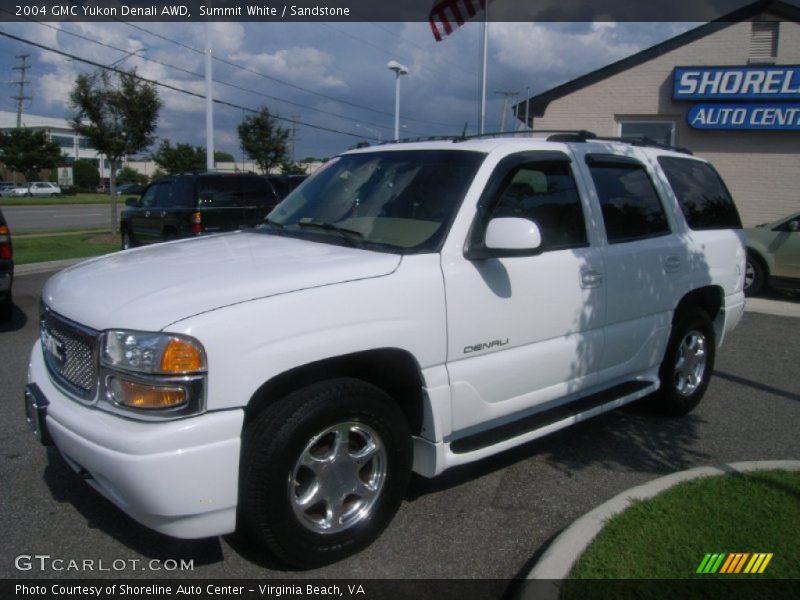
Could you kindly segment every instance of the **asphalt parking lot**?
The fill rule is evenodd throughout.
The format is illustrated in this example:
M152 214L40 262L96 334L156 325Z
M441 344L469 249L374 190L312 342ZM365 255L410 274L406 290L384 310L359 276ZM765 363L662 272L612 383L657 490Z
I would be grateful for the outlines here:
M0 501L0 577L79 577L326 578L512 578L525 573L546 543L579 516L627 488L677 470L734 461L800 458L800 385L797 368L800 351L800 319L749 312L717 356L717 373L700 408L681 419L658 418L635 404L493 458L448 472L433 481L416 477L397 516L383 536L367 550L343 562L313 571L288 571L234 536L196 541L174 540L140 526L87 486L53 450L39 446L25 426L22 399L29 350L37 335L37 297L48 274L29 274L15 279L16 312L12 324L0 325ZM16 556L37 554L68 560L125 561L125 569L108 571L21 571L15 567ZM194 570L181 573L148 570L149 559L193 560Z

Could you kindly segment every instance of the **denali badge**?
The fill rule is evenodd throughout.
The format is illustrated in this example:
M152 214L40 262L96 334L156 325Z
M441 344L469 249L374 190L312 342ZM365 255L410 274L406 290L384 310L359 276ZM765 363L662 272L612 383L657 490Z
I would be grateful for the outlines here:
M474 345L466 346L463 351L464 354L472 353L492 349L490 348L500 347L508 344L510 339L506 338L505 340L494 340L490 342L486 343L481 343Z
M57 339L44 327L41 327L41 341L43 346L58 364L63 363L64 359L63 351L64 347L63 343Z

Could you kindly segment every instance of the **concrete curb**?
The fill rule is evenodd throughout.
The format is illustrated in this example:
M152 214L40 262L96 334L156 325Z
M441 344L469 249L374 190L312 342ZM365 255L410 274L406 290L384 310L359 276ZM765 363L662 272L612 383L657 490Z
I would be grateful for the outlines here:
M614 497L578 519L555 539L528 575L526 579L550 580L554 588L559 587L559 581L567 577L578 559L611 517L624 511L633 500L651 498L682 482L702 477L751 471L782 469L787 470L800 470L800 460L773 460L771 461L750 461L695 468L671 474L630 489Z
M45 262L16 265L14 271L15 278L17 276L31 274L37 274L60 270L86 260L92 257L84 257L86 258L67 259Z

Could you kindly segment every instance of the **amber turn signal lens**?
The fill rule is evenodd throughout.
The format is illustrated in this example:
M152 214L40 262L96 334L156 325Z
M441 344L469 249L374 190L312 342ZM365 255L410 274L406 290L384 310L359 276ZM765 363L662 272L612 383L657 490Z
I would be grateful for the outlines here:
M161 372L168 373L192 373L204 370L204 361L202 351L194 345L184 339L176 338L171 338L164 349L162 356L160 368Z
M151 386L114 377L109 380L109 386L115 401L120 404L134 408L145 409L162 409L176 407L187 402L187 395L185 389L178 387L171 387Z

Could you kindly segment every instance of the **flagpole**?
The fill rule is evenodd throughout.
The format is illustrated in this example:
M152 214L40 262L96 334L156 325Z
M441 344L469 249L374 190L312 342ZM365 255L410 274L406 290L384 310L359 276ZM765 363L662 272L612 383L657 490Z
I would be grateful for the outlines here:
M488 45L488 18L489 0L485 0L484 12L483 37L482 75L481 94L480 123L480 134L485 133L486 94L487 88L487 67Z

